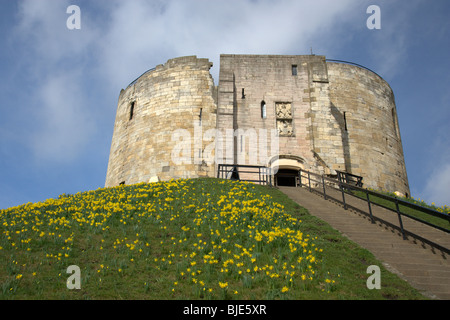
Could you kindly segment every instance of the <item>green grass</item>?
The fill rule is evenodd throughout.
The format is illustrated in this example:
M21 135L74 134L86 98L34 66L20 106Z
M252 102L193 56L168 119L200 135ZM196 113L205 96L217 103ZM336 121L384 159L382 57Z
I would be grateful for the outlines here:
M419 292L395 275L387 271L371 253L345 238L327 224L316 218L276 189L246 183L212 179L193 179L118 187L62 196L39 203L32 203L0 211L0 299L245 299L259 300L288 299L424 299ZM369 290L365 284L369 276L366 271L371 264L381 267L381 290ZM71 275L65 272L70 265L80 266L81 274L81 290L69 290L65 283Z
M450 230L450 221L441 217L431 215L421 211L399 203L399 208L400 212L408 215L422 220L437 226ZM376 192L395 198L426 208L428 208L439 212L444 218L450 214L450 208L447 206L438 207L433 204L430 205L421 200L417 200L413 198L399 197L392 193L377 191ZM391 209L396 211L396 206L395 202L373 195L369 195L371 202ZM353 190L352 194L365 200L367 199L366 194L361 191L357 191Z

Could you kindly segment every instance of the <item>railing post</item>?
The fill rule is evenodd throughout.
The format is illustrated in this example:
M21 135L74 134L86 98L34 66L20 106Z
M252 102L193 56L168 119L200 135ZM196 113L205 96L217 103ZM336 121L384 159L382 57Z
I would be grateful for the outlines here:
M345 200L345 193L344 188L341 183L339 184L342 192L343 203L344 205L344 209L347 210L347 206Z
M267 171L267 180L269 184L270 187L272 187L272 168L268 168Z
M367 190L366 191L366 195L368 204L369 212L371 219L372 223L375 223L374 220L371 207L371 203L369 198L369 194Z
M327 200L325 185L324 175L322 175L323 193L324 191L324 199Z
M311 182L310 173L308 170L308 176L309 188L310 193L311 191Z
M396 208L399 220L400 225L403 238L403 239L407 239L406 238L404 230L402 221L400 212L399 207L398 199L395 199Z
M269 171L270 175L269 177L270 185L273 186L274 184L274 179L272 179L273 177L272 173L272 169L271 167Z
M299 172L299 185L301 189L302 186L302 169L300 169Z

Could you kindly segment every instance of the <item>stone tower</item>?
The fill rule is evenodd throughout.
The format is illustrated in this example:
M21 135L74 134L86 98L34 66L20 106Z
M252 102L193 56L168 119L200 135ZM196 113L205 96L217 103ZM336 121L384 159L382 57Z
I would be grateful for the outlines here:
M216 88L209 71L212 65L207 59L199 59L194 56L173 59L147 72L120 93L106 181L106 186L180 178L216 176L218 163L278 166L278 179L281 184L284 177L295 176L300 169L333 176L337 170L363 176L366 187L410 194L393 92L388 83L372 71L354 64L329 61L324 56L306 55L293 56L273 55L221 55L219 80ZM267 146L277 144L276 154L268 153L268 157L255 156L261 151L262 132Z
M185 161L181 164L174 163L172 153L180 143L174 140L174 133L189 134L193 137L197 126L201 121L201 126L205 129L216 128L216 112L215 89L212 77L209 71L212 65L207 59L198 59L194 57L183 57L168 61L147 72L120 93L109 160L106 182L106 187L122 184L129 184L154 180L167 180L173 178L189 178L214 175L214 166L206 166L201 162ZM190 160L198 157L198 151L191 147L191 154L182 155Z

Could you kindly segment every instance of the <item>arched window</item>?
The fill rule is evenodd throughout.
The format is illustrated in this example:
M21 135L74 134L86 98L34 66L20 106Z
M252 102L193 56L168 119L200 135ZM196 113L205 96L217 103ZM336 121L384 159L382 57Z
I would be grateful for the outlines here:
M267 117L267 113L266 104L264 100L261 103L261 117L262 119L266 119Z

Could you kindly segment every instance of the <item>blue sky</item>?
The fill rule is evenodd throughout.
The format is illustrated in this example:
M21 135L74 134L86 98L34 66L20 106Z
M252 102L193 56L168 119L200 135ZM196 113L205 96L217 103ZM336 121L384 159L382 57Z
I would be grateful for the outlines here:
M328 58L355 62L374 70L390 83L395 95L408 175L412 196L442 205L450 203L450 18L450 2L446 0L392 0L386 1L344 0L278 0L231 0L227 1L199 0L148 1L140 0L0 0L0 177L0 209L31 202L43 201L61 194L93 190L104 186L119 91L145 71L174 57L193 55L211 60L214 64L212 75L217 83L220 53L253 54L308 54L312 51ZM81 30L68 30L66 23L70 15L65 12L70 5L78 5L81 11ZM381 8L381 30L370 30L365 23L370 16L366 11L371 4Z

